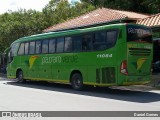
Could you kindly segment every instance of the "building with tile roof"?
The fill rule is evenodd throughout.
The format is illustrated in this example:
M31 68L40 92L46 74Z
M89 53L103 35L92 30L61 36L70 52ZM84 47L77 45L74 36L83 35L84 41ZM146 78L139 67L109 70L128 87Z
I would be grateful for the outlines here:
M105 8L101 8L97 9L81 16L71 19L62 23L57 24L46 29L42 32L58 31L65 30L69 29L82 28L90 26L95 26L101 24L107 24L123 22L135 22L139 19L143 19L144 18L149 17L149 15L146 15L138 13L126 11L117 10Z
M149 17L137 20L137 22L135 23L148 26L152 29L153 35L153 37L159 37L160 39L160 13L158 14L157 14L150 16Z
M159 27L160 29L160 13L158 14L157 14L150 16L149 17L137 20L137 22L135 23L145 25L151 27L152 28Z

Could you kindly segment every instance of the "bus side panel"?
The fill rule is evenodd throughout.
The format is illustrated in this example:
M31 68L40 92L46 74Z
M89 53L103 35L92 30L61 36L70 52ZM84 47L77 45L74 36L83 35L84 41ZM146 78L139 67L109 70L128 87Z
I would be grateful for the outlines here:
M12 61L7 67L7 76L10 78L16 78L16 74L17 70L19 67L21 63L21 58L17 56L15 56Z
M85 78L87 79L83 81L87 84L89 84L94 85L96 82L96 68L98 68L94 65L95 66L87 66L86 69L87 74Z
M126 49L128 49L124 46L126 46L126 44L124 41L122 44L121 42L118 46L117 51L120 51L118 56L116 57L118 57L117 60L117 71L118 75L117 79L118 77L117 81L117 85L122 85L124 81L125 83L126 81L126 75L122 74L121 71L121 65L123 61L127 60L127 53Z

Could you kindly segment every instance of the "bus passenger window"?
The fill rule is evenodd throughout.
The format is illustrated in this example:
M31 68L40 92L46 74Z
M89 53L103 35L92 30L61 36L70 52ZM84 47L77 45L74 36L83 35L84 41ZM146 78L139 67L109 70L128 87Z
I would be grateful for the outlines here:
M24 43L21 43L18 53L18 55L24 55Z
M30 41L29 53L30 54L34 54L35 52L35 41L31 42Z
M67 52L71 52L72 50L72 38L71 37L67 37L65 38L65 42L64 51Z
M11 47L10 52L8 54L8 61L9 63L12 62L12 61L14 57L15 55L16 57L17 52L17 48L19 45L19 43L14 43Z
M88 35L84 35L83 38L82 43L82 47L83 51L88 51L93 50L93 34L86 34Z
M109 48L115 45L117 38L117 31L115 30L113 31L107 31L107 48Z
M43 40L42 43L42 53L48 53L48 40Z
M27 43L29 42L25 43L25 55L28 55L29 50L28 46L29 48L29 43Z
M57 45L56 52L58 53L62 53L63 52L64 44L64 38L58 38L57 41Z
M106 41L107 43L106 38L106 32L104 31L98 31L100 32L96 32L95 35L95 39L93 43L94 47L94 50L102 50L106 49Z
M36 54L40 54L41 52L41 41L36 41Z
M73 45L73 52L78 52L82 51L82 37L80 36L74 36L72 37Z
M49 40L49 53L55 53L55 39L51 39L53 40Z

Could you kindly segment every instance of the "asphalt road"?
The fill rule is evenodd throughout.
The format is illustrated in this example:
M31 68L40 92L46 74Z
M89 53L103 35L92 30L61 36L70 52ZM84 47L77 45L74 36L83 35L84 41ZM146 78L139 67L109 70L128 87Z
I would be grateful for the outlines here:
M27 82L27 84L20 84L2 77L0 77L0 111L160 111L160 90L154 90L151 88L137 87L133 87L129 88L123 87L108 89L100 88L88 87L83 91L76 91L74 90L68 85L55 84L43 82Z

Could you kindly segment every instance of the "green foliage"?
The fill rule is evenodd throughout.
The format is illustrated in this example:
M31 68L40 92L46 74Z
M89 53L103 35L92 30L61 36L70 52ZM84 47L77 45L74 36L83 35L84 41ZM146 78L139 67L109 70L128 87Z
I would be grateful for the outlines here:
M91 4L87 3L80 3L78 2L73 5L69 4L67 0L61 0L61 2L57 2L57 0L51 0L47 6L43 9L43 12L45 16L46 20L48 24L48 26L51 26L65 21L72 18L76 17L85 13L91 11L95 9Z
M144 0L143 4L142 2L143 5L148 7L148 13L152 13L150 14L156 13L154 14L159 13L160 13L160 0Z
M21 37L27 36L29 35L41 33L42 31L48 27L58 23L63 22L67 20L85 13L90 11L94 9L94 8L91 4L85 3L75 3L74 5L70 5L67 0L51 0L44 8L42 12L38 12L34 10L30 10L20 9L18 11L14 12L11 11L7 13L0 15L0 52L3 52L5 49L9 47L12 42Z
M93 5L97 8L99 7L103 7L115 9L125 10L137 12L151 14L155 13L159 13L160 11L160 0L80 0L83 2L89 3Z
M47 23L44 20L44 14L41 13L33 10L28 10L28 11L20 9L19 11L15 12L6 13L0 16L0 47L0 51L2 51L6 48L15 40L21 37L22 37L38 33L41 33L42 30L45 29Z

